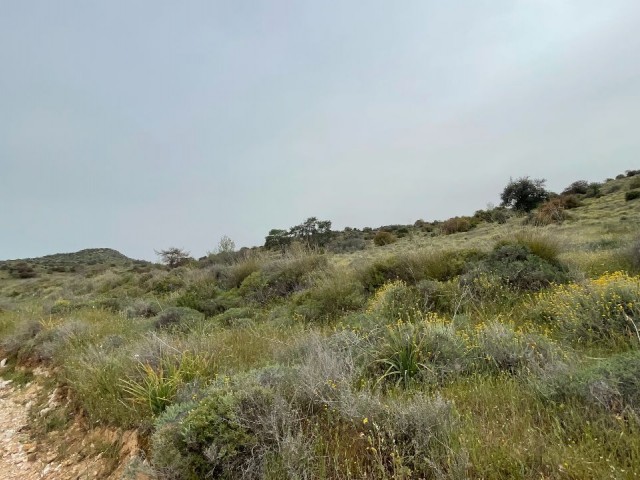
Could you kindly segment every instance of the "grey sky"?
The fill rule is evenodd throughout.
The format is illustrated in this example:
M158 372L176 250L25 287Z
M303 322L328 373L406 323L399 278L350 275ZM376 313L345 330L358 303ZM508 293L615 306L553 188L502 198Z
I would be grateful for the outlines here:
M153 250L175 245L201 256L227 234L241 247L262 244L269 229L290 227L311 216L332 220L336 229L440 219L472 212L497 199L510 176L547 177L549 189L560 190L576 179L599 180L639 166L640 136L640 1L602 0L318 1L111 1L107 2L0 0L0 258L16 258L97 247L113 247L132 257L154 259Z

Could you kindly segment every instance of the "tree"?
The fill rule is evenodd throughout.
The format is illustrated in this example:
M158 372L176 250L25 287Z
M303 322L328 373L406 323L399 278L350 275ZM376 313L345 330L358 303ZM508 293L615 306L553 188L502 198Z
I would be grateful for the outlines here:
M279 249L283 251L290 244L292 239L289 235L289 233L287 230L277 229L271 229L265 239L265 248L272 250Z
M309 247L313 246L320 247L326 245L331 237L331 221L327 220L319 220L315 217L309 217L306 221L299 225L292 227L288 230L272 229L265 239L265 248L270 249L280 249L284 250L294 239L299 240Z
M191 260L190 253L182 249L175 247L171 247L165 250L155 251L155 252L160 258L161 262L168 266L170 268L174 268L178 267L187 263Z
M562 195L578 194L586 194L589 189L589 183L584 180L578 180L573 183L563 190Z
M223 235L220 240L218 245L217 252L218 253L233 253L235 250L235 244L233 240L229 237L227 235Z
M511 179L501 194L502 206L509 207L516 211L527 212L532 210L541 203L549 198L549 193L544 187L546 179L536 179L532 180L527 176L515 180Z
M326 220L324 221L319 220L315 217L309 217L306 221L299 225L295 226L290 229L290 235L304 242L308 246L324 246L328 241L331 234L331 221Z

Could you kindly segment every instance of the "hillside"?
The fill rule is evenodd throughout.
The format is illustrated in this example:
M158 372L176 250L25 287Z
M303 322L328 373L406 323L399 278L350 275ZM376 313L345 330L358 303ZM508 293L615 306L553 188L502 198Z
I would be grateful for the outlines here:
M85 249L72 253L61 253L32 258L17 259L0 261L0 270L14 272L17 278L31 278L36 277L40 273L67 272L75 272L79 269L106 267L119 267L135 265L145 265L149 262L131 259L117 251L109 248L93 248L91 249Z
M559 195L548 195L530 212L494 206L457 218L400 225L296 236L300 229L276 230L272 246L224 252L185 262L175 268L132 260L108 248L3 263L0 273L0 353L8 364L0 373L18 386L34 380L45 393L33 401L27 441L43 470L55 445L60 447L52 463L63 465L71 451L104 478L319 478L323 479L498 478L633 478L640 469L640 202L640 176L633 171L595 185L577 182ZM22 279L9 267L21 262L33 267L37 275ZM120 435L136 439L123 446Z

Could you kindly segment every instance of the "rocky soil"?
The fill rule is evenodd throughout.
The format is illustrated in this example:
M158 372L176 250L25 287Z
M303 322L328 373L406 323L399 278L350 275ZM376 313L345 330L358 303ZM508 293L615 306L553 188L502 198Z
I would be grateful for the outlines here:
M43 391L41 379L47 372L36 372L36 379L24 386L14 386L11 381L0 378L0 480L31 479L73 480L78 479L145 479L151 478L143 473L144 465L139 456L140 452L136 432L123 432L106 429L88 429L82 419L72 419L64 429L45 434L36 435L33 426L34 422L29 420L30 415L43 418L57 409L65 409L67 400L58 388L50 392Z

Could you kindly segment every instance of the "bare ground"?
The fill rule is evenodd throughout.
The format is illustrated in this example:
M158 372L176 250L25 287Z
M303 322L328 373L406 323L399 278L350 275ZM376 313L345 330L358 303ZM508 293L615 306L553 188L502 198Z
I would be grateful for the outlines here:
M48 392L43 392L41 383L37 380L21 387L13 386L11 382L0 378L0 480L35 479L69 480L82 479L117 479L126 478L137 479L150 478L139 470L130 467L135 463L142 464L138 456L140 452L136 432L124 432L105 429L88 429L83 423L82 419L73 420L67 428L36 438L30 426L29 415L44 415L56 408L63 408L65 400L58 389Z

